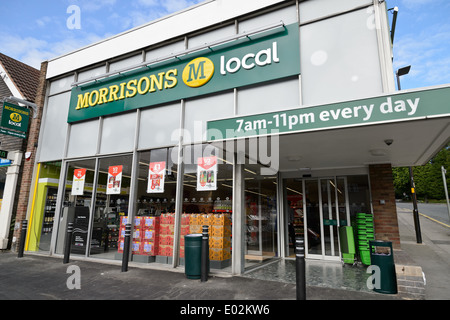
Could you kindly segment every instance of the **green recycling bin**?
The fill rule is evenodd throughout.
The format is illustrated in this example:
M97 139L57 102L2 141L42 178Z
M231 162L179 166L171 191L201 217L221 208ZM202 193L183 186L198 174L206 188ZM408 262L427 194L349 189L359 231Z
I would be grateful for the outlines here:
M185 236L185 274L188 279L201 279L201 263L202 241L202 234L190 234Z
M397 286L396 275L393 252L392 242L381 241L377 240L369 240L369 249L371 261L371 265L379 267L380 274L378 278L380 283L376 283L373 290L376 292L388 294L397 294ZM387 249L381 250L376 249L380 247L389 249L388 251Z

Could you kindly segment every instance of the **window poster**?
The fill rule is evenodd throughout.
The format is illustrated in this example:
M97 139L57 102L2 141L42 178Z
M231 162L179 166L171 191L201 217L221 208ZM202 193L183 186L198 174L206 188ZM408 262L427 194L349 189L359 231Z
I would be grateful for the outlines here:
M208 157L198 158L197 176L197 191L212 191L217 190L217 169L218 171L217 162L217 157L215 156Z
M122 173L123 168L122 164L117 166L110 166L108 170L108 175L107 190L106 194L120 194L121 187Z
M147 193L164 193L165 171L166 162L152 162L149 166L149 173L148 180Z
M86 169L80 168L82 169L75 169L74 172L73 180L72 185L71 195L83 195L84 191L84 187L86 175Z

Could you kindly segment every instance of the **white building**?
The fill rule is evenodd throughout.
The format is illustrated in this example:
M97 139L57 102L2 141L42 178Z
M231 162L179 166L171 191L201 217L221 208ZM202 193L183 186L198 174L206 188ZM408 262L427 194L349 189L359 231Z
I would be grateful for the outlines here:
M293 248L289 246L289 205L294 211L293 226L296 234L306 236L306 259L341 260L344 252L338 229L355 222L357 212L374 216L375 239L391 241L396 248L400 247L391 166L424 165L448 140L450 133L448 106L449 86L409 91L396 92L392 62L392 49L386 4L377 0L312 0L304 1L258 0L209 0L195 6L49 61L47 72L47 92L36 163L36 188L31 196L28 216L31 230L26 250L62 254L67 220L76 219L72 253L98 258L121 259L121 217L159 216L160 228L149 238L143 238L144 224L135 233L133 260L145 263L164 263L177 267L184 264L184 234L201 231L197 226L210 223L210 267L237 274L267 259L292 257ZM212 213L229 213L233 225L196 214ZM165 169L164 180L150 175L158 173L157 165Z

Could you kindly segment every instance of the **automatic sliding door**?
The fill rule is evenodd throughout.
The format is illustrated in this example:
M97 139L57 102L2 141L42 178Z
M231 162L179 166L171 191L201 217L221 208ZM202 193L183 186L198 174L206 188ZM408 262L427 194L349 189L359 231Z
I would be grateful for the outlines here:
M260 177L255 173L260 171L259 165L251 166L246 164L245 171L245 205L246 227L245 268L251 267L264 261L276 257L278 245L277 240L277 175Z
M349 213L348 206L346 178L328 178L309 180L304 180L304 186L305 193L304 206L306 214L306 218L308 254L309 258L316 258L334 260L340 259L339 232L339 226L343 226L348 225Z
M327 200L322 202L323 214L323 221L325 250L324 255L329 258L335 259L339 259L340 255L339 236L339 226L347 226L347 215L346 186L344 182L344 178L333 179L322 179L321 184L322 198Z
M324 234L323 238L324 242L324 256L334 256L339 255L337 236L338 233L337 226L335 199L336 199L335 194L336 191L334 179L320 179L321 189L321 195L322 205L323 219L322 219Z

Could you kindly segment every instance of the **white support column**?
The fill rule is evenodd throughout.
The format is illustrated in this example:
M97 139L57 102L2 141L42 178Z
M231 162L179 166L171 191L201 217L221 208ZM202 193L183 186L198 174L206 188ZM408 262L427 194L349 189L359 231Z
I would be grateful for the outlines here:
M12 164L8 168L6 175L6 178L3 196L2 204L0 212L0 249L7 249L8 239L13 208L15 201L16 188L19 174L22 156L22 152L17 151L15 152L9 152L8 159L12 160Z
M390 28L387 14L386 13L386 3L382 2L378 0L373 0L374 4L375 26L377 34L378 48L379 53L381 70L383 90L385 92L395 92L395 81L393 69L393 55L391 43L390 32Z

